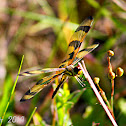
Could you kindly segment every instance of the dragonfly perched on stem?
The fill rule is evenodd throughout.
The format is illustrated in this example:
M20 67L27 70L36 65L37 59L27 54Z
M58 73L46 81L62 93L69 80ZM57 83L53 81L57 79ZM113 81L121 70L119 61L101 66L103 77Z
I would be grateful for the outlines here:
M82 60L84 56L85 56L92 51L97 47L98 47L98 44L94 44L85 48L81 50L80 51L80 47L86 35L90 29L93 21L93 17L91 16L87 18L81 23L72 36L69 43L68 48L66 60L63 61L59 66L59 68L52 68L40 69L29 71L27 71L18 75L23 76L30 76L32 75L46 73L51 72L55 72L55 74L48 76L45 77L38 81L32 88L27 91L21 99L20 102L25 101L33 97L39 92L46 86L51 82L60 76L62 76L57 87L53 93L52 98L54 97L58 90L66 79L70 76L74 76L81 85L82 86L84 86L85 85L79 76L81 71L77 64Z

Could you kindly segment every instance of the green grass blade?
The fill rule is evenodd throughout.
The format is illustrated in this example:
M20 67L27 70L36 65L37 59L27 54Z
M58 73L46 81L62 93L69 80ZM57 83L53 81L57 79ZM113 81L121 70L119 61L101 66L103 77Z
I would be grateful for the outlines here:
M4 112L2 116L2 119L4 120L5 115L9 106L11 100L13 96L14 92L17 82L21 68L23 63L24 55L22 57L21 63L19 69L18 74L12 89L10 96L5 108ZM0 126L2 125L3 120L2 122L1 120Z
M31 119L33 116L37 108L38 107L35 107L28 120L25 126L28 126L31 120Z

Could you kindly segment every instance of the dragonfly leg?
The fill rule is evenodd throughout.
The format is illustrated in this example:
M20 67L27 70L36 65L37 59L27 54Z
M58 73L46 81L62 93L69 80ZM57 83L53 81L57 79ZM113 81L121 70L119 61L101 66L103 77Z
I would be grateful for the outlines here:
M80 76L75 76L76 79L83 88L85 86L84 82L84 78L83 80Z

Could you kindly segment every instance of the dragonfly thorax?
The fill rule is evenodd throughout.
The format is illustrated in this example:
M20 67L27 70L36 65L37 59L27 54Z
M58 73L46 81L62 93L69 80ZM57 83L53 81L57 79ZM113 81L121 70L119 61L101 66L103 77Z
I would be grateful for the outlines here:
M69 76L76 76L80 70L78 67L74 67L73 65L70 65L66 67L66 69L64 73L68 75Z

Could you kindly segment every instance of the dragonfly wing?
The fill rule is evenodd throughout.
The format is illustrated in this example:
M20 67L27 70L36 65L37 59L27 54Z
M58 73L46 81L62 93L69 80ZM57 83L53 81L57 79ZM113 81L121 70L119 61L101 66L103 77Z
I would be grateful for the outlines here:
M62 64L58 67L65 67L71 64L73 64L71 63L75 60L74 59L76 56L85 37L88 32L90 29L93 21L93 17L89 16L91 17L89 17L82 22L76 30L72 36L70 40L69 47L68 45L67 59L61 63Z
M47 68L43 69L40 69L28 71L24 72L18 75L21 76L30 76L38 74L46 73L53 72L62 71L66 69L64 68Z
M45 77L37 82L33 87L26 92L20 101L23 102L21 101L25 101L32 98L33 97L39 92L46 86L55 79L63 73L61 72L62 73L52 75Z
M53 93L52 98L53 99L59 89L65 80L66 80L67 77L64 73L58 85Z
M77 75L78 76L75 76L76 79L82 87L86 86L81 78Z
M86 48L79 51L72 64L73 65L74 65L83 59L83 57L90 53L91 52L96 48L97 48L99 44L94 44L90 46L89 46Z

